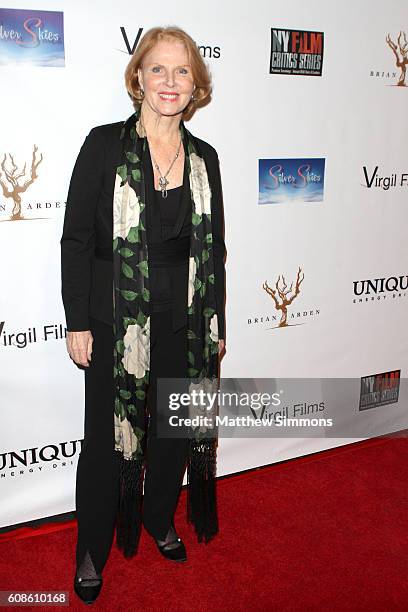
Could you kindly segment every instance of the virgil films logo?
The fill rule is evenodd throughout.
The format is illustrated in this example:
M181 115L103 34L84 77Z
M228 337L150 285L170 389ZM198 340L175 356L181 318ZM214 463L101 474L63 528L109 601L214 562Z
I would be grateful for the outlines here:
M360 399L359 408L360 411L399 402L400 376L401 370L395 370L382 373L361 377Z
M14 154L10 153L0 154L0 222L9 221L17 221L41 219L47 218L50 210L64 208L66 204L58 201L23 201L23 198L33 184L39 177L39 169L40 165L43 161L43 154L39 152L37 145L34 145L31 155L31 159L25 158L24 161L18 160ZM43 215L47 212L47 216Z
M376 301L381 301L393 299L398 299L407 297L408 291L408 275L403 275L399 276L394 276L353 281L353 295L354 293L353 303L358 304Z
M378 165L374 167L370 168L363 166L363 181L362 186L368 189L380 189L386 191L390 189L408 187L408 172L394 172L386 174L382 173Z
M259 159L259 191L258 204L273 204L293 202L323 202L324 192L325 158L295 158L293 159Z
M120 29L125 44L126 50L122 52L124 52L130 55L133 55L137 47L142 35L143 31L143 27L139 27L137 34L133 41L132 45L125 27L121 26ZM216 59L220 58L221 54L221 50L220 46L212 46L204 44L196 44L202 56L206 59Z
M16 64L29 64L34 66L53 67L65 67L63 12L17 9L8 9L0 8L0 65Z
M269 70L270 74L302 75L311 76L321 76L322 72L324 48L324 33L320 32L300 30L292 30L271 28L271 40L270 63Z
M392 36L388 33L385 38L384 51L384 67L371 68L370 73L370 77L384 80L387 85L394 86L405 87L408 85L406 77L408 58L408 43L405 31L401 30L398 35Z
M259 408L248 407L250 415L255 419L260 419L281 426L291 425L290 419L294 419L298 422L295 424L301 426L310 425L310 422L301 423L303 417L323 416L320 413L327 411L324 401L309 401L301 401L297 403L292 403L288 405L281 405L279 410L275 410L264 404Z
M60 323L56 324L55 323L42 325L41 327L32 326L22 330L16 331L12 331L7 328L5 321L0 321L0 348L8 347L25 348L30 345L42 341L47 342L51 340L64 340L66 337L66 326Z
M299 267L297 273L296 278L291 281L289 287L284 275L280 274L274 283L269 284L267 280L264 281L261 287L268 297L268 301L273 313L262 315L249 316L246 323L251 326L260 324L277 323L268 329L284 328L304 324L311 317L315 317L320 315L320 309L306 309L296 308L296 303L294 304L301 292L301 285L304 279L304 275L303 270Z

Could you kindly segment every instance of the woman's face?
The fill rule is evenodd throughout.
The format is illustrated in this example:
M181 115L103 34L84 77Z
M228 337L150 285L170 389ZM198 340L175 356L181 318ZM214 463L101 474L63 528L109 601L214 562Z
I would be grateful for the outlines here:
M186 47L179 41L160 40L145 57L141 67L138 71L139 83L144 92L144 103L148 104L152 110L161 115L170 116L181 113L187 105L195 88L191 68Z

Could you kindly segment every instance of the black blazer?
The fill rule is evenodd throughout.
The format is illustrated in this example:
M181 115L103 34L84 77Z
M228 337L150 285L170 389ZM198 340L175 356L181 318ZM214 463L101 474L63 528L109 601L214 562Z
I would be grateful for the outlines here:
M119 122L94 127L85 139L74 166L68 193L61 245L62 295L68 331L90 330L90 318L94 318L113 325L113 299L112 295L113 273L112 260L99 254L112 253L113 233L113 195L116 172L121 152L120 132L124 122ZM194 136L205 161L212 195L211 206L211 215L213 235L213 250L219 338L225 338L225 270L224 261L226 250L224 240L224 220L222 190L218 156L216 150L209 144ZM190 191L183 188L182 206L173 232L175 236L182 225ZM183 295L176 294L179 315L186 316L186 307L182 301ZM150 162L144 169L151 175L146 177L146 185L153 189L153 170Z

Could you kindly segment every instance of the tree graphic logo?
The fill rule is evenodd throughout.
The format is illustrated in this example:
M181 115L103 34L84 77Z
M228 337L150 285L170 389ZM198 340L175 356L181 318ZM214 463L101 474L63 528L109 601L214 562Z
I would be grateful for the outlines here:
M266 280L261 287L272 297L276 310L281 311L281 319L278 326L280 328L289 326L287 319L287 310L294 300L300 293L300 286L304 278L304 274L300 267L299 268L297 274L296 283L293 291L293 281L288 289L284 276L279 275L275 285L275 289L270 288Z
M27 172L27 162L21 171L15 162L13 156L9 153L9 162L7 165L7 154L5 154L1 162L0 171L0 185L4 197L13 200L13 206L11 215L8 221L15 221L24 220L25 218L22 214L22 205L21 194L25 193L38 177L37 172L38 166L44 160L41 153L37 160L38 147L34 145L31 163L31 168Z
M389 46L394 53L396 66L400 69L400 74L397 86L401 86L405 87L407 86L405 82L406 77L406 73L408 61L408 44L405 32L400 32L396 43L391 39L390 34L386 37L386 41Z

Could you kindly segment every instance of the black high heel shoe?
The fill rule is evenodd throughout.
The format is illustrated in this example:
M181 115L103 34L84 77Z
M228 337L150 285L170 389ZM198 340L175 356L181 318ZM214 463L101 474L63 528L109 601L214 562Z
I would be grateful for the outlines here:
M75 574L74 583L74 591L78 596L84 603L89 604L93 603L97 598L101 590L103 582L103 578L82 579Z
M179 562L183 562L187 561L187 555L184 543L183 542L180 537L178 537L173 524L172 524L166 537L166 540L168 535L171 530L174 532L174 537L168 542L159 540L154 537L156 544L159 551L165 558L170 560ZM176 546L172 546L177 543L179 544Z
M96 571L91 558L89 550L87 550L84 558L80 565L77 564L74 581L74 590L77 595L84 603L89 604L93 603L97 598L101 590L103 582L102 575Z

